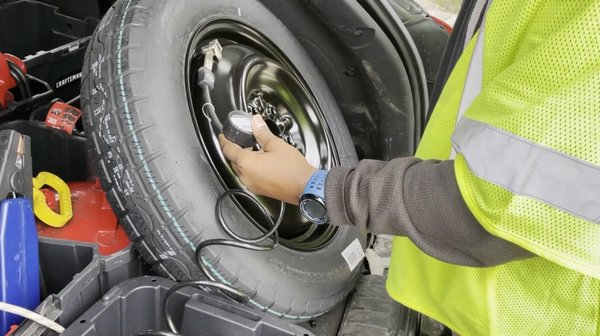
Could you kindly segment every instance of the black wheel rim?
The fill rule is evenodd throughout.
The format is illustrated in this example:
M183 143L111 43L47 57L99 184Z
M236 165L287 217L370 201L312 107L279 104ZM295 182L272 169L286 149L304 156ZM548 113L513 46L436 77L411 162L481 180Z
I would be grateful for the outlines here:
M211 92L212 101L217 115L222 122L233 109L272 116L267 122L270 128L304 154L312 165L321 168L327 169L339 163L330 132L324 120L323 113L301 76L284 54L266 37L244 23L231 20L217 20L198 27L189 46L186 73L187 93L198 138L215 174L225 188L242 188L242 185L226 161L219 147L217 138L202 111L203 103L199 88L196 84L196 72L205 60L200 49L216 38L223 47L223 57L213 68L215 75L215 87ZM335 236L337 229L332 226L319 226L309 223L300 213L297 207L290 206L286 212L283 222L279 230L280 243L289 248L304 251L316 250L323 247ZM262 225L254 218L261 218L254 207L240 199L236 204L249 219L257 226ZM256 197L272 216L276 216L280 205L278 201L262 197Z

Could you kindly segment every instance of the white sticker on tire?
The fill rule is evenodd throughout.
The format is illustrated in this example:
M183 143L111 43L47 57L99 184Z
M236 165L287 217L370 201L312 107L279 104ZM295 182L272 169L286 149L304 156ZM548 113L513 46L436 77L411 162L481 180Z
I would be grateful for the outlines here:
M351 243L343 250L341 254L347 263L351 271L355 271L354 270L361 262L365 256L365 254L360 243L358 239L356 239Z

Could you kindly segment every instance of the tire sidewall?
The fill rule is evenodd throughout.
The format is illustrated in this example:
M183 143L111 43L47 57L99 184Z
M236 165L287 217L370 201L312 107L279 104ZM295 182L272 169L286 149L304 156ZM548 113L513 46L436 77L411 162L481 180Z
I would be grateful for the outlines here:
M199 272L191 263L195 246L203 240L215 238L227 238L214 219L214 203L224 189L215 175L198 138L192 119L186 84L186 63L189 45L197 29L211 21L224 19L235 20L252 27L266 36L283 52L301 75L317 101L329 128L342 166L353 166L356 161L353 145L341 114L325 82L300 45L282 23L256 1L186 0L172 1L124 0L125 11L115 15L117 34L113 40L115 53L122 55L113 64L116 74L124 78L125 86L114 82L115 97L126 96L121 105L129 107L126 112L118 114L123 133L127 135L123 151L131 154L124 162L125 169L131 170L131 184L143 194L151 195L150 199L141 199L131 195L127 199L144 213L145 223L152 232L162 232L159 239L153 239L153 245L159 258L172 259L171 267L185 268L182 273L191 278L198 277ZM281 246L270 252L252 252L226 247L208 248L205 255L213 264L212 268L230 282L255 295L256 300L273 312L306 317L323 312L342 300L352 287L359 274L359 269L351 271L341 255L342 251L357 238L364 247L364 237L351 226L341 226L337 234L324 248L310 252L301 252ZM248 229L242 235L255 236L258 232L236 206L225 208L226 220L238 223L236 227ZM130 24L127 15L139 15ZM147 7L147 12L133 9Z

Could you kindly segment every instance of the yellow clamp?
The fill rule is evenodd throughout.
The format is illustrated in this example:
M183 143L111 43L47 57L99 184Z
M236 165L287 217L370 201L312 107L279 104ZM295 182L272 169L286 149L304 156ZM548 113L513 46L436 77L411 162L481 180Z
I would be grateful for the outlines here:
M72 218L73 214L70 188L65 182L56 175L46 172L40 172L33 180L33 193L34 213L39 220L48 225L54 227L62 227ZM58 193L59 199L59 207L60 213L55 212L48 206L45 195L40 189L46 185L52 188Z

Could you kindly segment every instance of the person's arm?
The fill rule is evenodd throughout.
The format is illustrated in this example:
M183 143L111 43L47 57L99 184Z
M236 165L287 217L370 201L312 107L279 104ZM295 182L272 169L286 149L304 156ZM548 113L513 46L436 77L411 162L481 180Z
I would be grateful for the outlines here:
M362 160L355 169L335 167L328 174L326 185L326 204L332 223L338 225L350 223L370 232L378 234L390 234L407 237L424 252L440 260L455 264L479 267L495 265L532 256L529 252L507 241L491 235L479 224L467 207L461 195L455 178L453 161L424 161L411 157L396 159L389 162L369 160Z
M335 167L329 171L326 183L325 201L333 225L357 225L360 229L380 234L384 233L408 237L421 249L433 257L446 262L475 267L490 266L532 256L529 252L509 242L491 235L475 219L466 206L456 183L452 161L424 161L414 158L401 158L389 162L362 160L355 169ZM253 132L263 150L258 152L244 150L220 136L219 140L225 156L231 161L231 165L243 184L252 192L297 205L302 192L311 175L316 171L297 150L272 134L262 119L258 116L253 119Z

